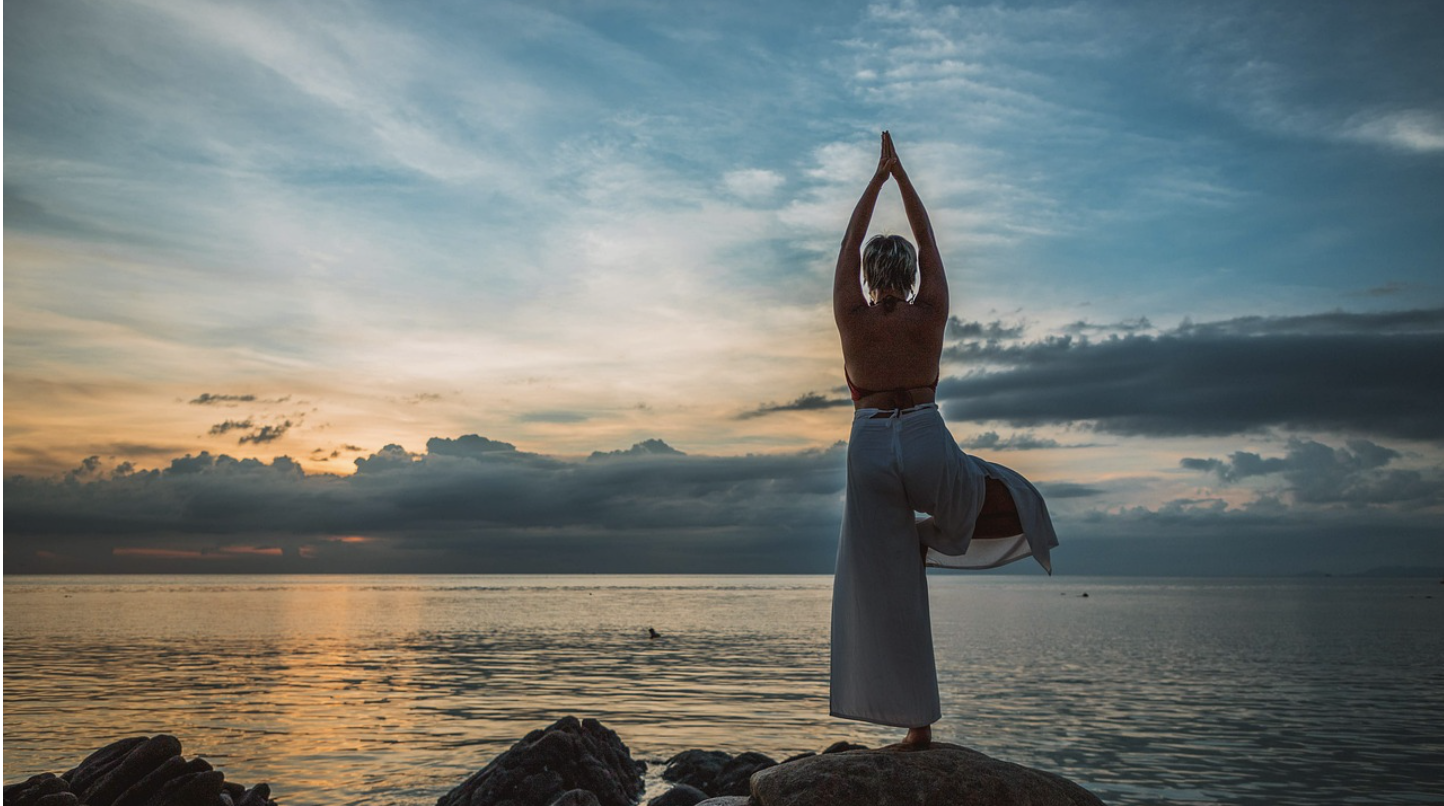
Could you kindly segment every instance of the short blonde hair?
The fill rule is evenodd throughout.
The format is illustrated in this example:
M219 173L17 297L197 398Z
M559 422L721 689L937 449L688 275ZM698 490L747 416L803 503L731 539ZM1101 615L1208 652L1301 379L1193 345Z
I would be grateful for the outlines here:
M877 235L870 239L864 247L862 261L863 278L870 290L897 290L911 294L918 274L916 249L906 238L898 235Z

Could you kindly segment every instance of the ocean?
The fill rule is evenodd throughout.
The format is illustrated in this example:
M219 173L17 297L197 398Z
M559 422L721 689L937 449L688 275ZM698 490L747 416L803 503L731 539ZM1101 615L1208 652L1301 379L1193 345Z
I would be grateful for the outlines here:
M681 749L760 751L779 760L844 739L876 747L900 739L902 731L827 716L829 576L216 576L8 577L4 579L3 747L5 783L71 767L90 751L120 737L168 732L242 784L268 781L281 804L430 804L528 732L569 714L600 719L650 765L648 798L662 792L661 762ZM1444 802L1444 591L1437 579L1173 579L1042 577L935 572L928 577L944 717L934 728L935 738L1064 775L1113 804L1396 804Z

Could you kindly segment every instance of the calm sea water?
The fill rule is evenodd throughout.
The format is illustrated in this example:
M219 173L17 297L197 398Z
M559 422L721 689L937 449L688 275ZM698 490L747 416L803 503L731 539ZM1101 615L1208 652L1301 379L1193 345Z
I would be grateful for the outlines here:
M845 738L873 746L898 740L900 731L827 717L829 577L481 576L275 577L5 577L4 581L4 781L69 768L89 751L122 736L169 732L243 784L270 781L282 804L429 804L527 732L567 714L600 718L652 766L648 796L660 793L660 761L683 748L758 750L779 759ZM1070 777L1113 804L1219 804L1418 803L1444 801L1444 588L1435 580L1160 580L942 575L929 577L944 716L934 736Z

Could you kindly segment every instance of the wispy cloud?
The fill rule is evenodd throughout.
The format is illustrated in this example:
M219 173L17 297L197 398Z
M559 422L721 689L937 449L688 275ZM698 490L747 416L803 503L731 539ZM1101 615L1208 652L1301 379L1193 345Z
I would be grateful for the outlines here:
M1358 140L1421 153L1444 151L1444 110L1413 109L1375 113L1361 113L1350 117L1341 127L1342 135Z

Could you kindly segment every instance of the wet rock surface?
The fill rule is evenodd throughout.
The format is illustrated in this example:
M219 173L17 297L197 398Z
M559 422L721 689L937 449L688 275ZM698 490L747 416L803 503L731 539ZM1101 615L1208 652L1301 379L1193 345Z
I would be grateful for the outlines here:
M3 788L3 805L8 806L178 806L277 806L270 798L269 786L263 783L251 788L225 781L224 774L199 757L185 761L180 741L174 735L160 735L122 738L91 753L74 768L61 774L43 773Z

